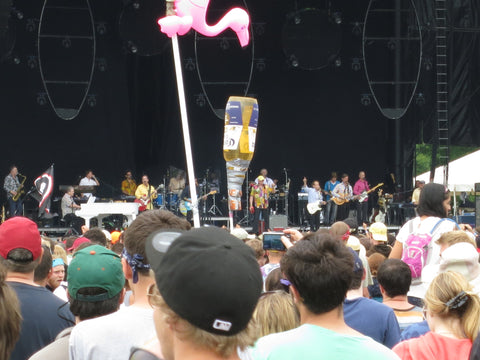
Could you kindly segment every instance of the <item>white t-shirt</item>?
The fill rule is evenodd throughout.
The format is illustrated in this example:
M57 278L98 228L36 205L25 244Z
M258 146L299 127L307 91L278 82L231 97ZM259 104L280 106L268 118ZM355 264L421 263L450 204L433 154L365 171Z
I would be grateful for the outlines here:
M85 177L81 179L79 185L82 186L97 186L97 182L92 178L90 179L86 177ZM83 193L84 196L88 197L92 196L92 193Z
M83 321L76 325L71 334L69 341L69 356L70 360L95 360L99 359L106 360L128 360L131 347L135 346L139 347L156 336L153 318L153 309L130 306L121 309L114 313L101 317Z
M404 224L397 235L396 240L404 244L409 235L414 232L418 234L425 234L430 232L441 219L438 217L429 217L423 220L419 217L413 218L415 219L410 220ZM426 261L424 266L436 264L440 263L440 246L436 242L442 234L456 229L456 225L451 221L446 219L439 223L432 235L432 239L427 247L428 251ZM411 284L408 295L420 298L423 298L426 292L427 288L426 284L419 283L417 284Z

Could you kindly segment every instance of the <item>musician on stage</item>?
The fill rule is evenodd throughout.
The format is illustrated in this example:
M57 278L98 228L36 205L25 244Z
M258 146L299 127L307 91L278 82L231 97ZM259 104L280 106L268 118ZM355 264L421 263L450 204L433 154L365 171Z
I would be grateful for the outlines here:
M199 210L199 213L201 213L201 206L199 206L201 202L207 199L208 195L201 195L201 190L197 179L195 179L195 183L197 196L197 204L192 204L190 189L190 185L186 185L181 194L180 201L183 202L179 207L181 212L192 225L193 214L192 207L196 205Z
M169 192L172 192L176 194L180 197L182 193L185 188L185 179L184 172L182 171L178 171L177 175L175 177L171 178L169 184L168 189L169 187Z
M368 196L362 201L356 201L357 219L357 223L360 227L363 223L367 223L369 218L368 209ZM365 171L359 171L359 178L356 182L353 189L353 195L360 195L364 192L366 192L370 190L369 184L365 178Z
M303 186L301 191L308 194L308 204L316 204L319 206L327 204L323 199L321 188L318 180L314 180L312 183L312 187L308 187L307 183L307 179L305 176L303 179ZM311 231L317 231L320 225L320 215L321 211L319 208L313 215L308 211L308 215Z
M260 170L260 176L261 176L265 179L264 182L265 185L272 189L272 192L275 192L277 187L277 182L279 182L268 177L268 173L267 169L264 168ZM255 179L255 184L258 185L258 176L256 180Z
M332 193L335 187L341 183L337 179L337 172L332 172L330 180L325 183L324 189L325 199L327 203L325 210L325 221L326 225L332 225L336 221L337 209L337 204L331 201Z
M259 233L259 221L260 215L261 213L265 224L265 229L269 230L269 201L268 203L269 196L273 189L265 184L265 177L261 175L256 178L256 184L253 185L250 194L249 202L250 204L250 211L254 216L253 227L252 231L258 235Z
M14 198L21 189L22 187L17 175L18 175L18 168L13 164L10 168L9 174L5 177L4 182L4 189L7 195L7 200L9 208L9 217L21 216L23 212L23 201L19 198L15 202Z
M127 170L126 174L125 175L125 180L122 181L121 186L122 192L124 195L131 196L135 196L136 188L137 190L137 185L134 179L133 179L131 171Z
M92 170L87 170L86 173L85 177L80 180L79 185L80 186L99 186L100 184L99 182L94 175ZM82 193L82 196L85 197L89 198L90 197L94 194L91 193Z
M420 195L420 194L422 190L425 185L425 181L421 180L416 180L415 185L416 185L414 190L412 194L412 203L416 206L418 206Z
M136 198L141 201L144 206L146 206L146 210L151 210L153 209L153 205L152 200L157 198L158 195L157 192L153 186L149 184L149 179L147 175L143 175L142 178L142 184L138 185L137 190L136 188L135 194Z
M342 203L338 204L337 211L337 221L341 221L347 218L349 214L349 205L348 201L350 201L353 195L353 191L351 186L349 183L349 178L348 174L344 173L341 178L342 182L337 185L332 192L332 196Z
M62 198L61 203L62 216L68 226L71 224L73 228L77 231L78 234L81 234L81 226L85 224L85 220L75 215L76 210L81 209L81 206L75 203L74 198L74 187L70 185Z

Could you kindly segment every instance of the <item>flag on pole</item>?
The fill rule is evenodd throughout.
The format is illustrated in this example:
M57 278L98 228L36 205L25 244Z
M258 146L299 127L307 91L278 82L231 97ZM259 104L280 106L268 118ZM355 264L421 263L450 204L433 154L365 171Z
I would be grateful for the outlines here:
M54 184L54 165L52 164L44 173L35 179L34 184L37 191L41 198L39 201L39 216L41 216L45 213L50 213L51 197L53 192Z

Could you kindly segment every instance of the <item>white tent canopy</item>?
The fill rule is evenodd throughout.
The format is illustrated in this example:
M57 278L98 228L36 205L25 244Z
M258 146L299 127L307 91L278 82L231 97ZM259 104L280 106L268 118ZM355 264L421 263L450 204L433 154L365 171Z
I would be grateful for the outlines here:
M452 191L474 191L474 183L480 183L480 150L479 150L449 163L449 169L448 188ZM439 167L435 169L434 183L443 183L444 166ZM430 180L430 171L417 176L415 180L424 180L427 184Z

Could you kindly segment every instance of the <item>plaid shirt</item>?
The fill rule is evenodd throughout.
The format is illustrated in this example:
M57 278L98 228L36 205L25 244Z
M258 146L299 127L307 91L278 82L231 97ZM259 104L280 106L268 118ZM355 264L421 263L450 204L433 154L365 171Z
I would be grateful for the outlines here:
M15 178L10 174L6 176L4 182L4 189L7 193L7 198L10 198L14 196L10 192L15 191L19 188L20 184L18 177L15 177Z

